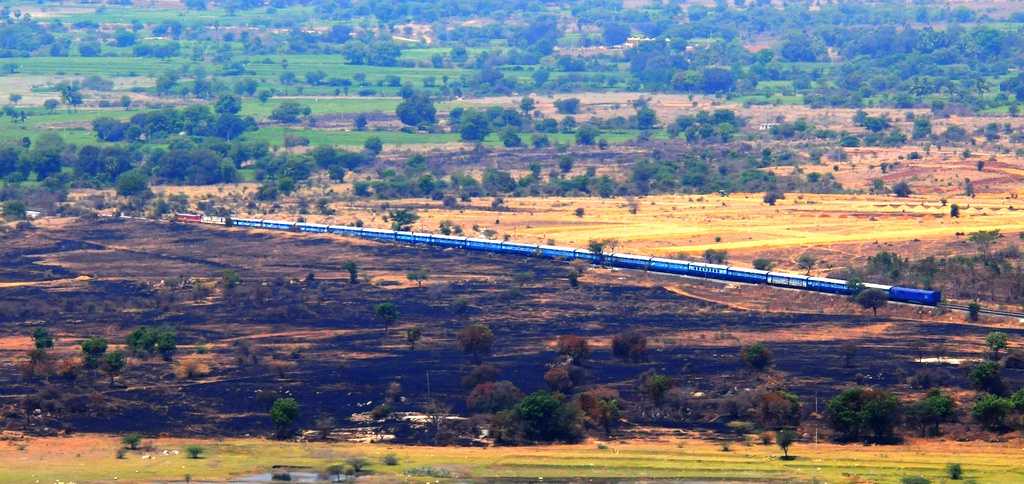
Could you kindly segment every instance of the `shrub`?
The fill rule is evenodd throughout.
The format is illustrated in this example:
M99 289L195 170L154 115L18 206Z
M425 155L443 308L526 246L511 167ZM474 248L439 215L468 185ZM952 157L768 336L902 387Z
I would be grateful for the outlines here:
M741 349L741 360L749 367L756 370L763 370L771 364L772 360L772 354L763 343L758 342Z
M963 475L963 470L961 464L957 463L951 463L946 466L947 476L952 480L958 480L962 479Z
M191 459L196 459L200 458L205 451L203 447L194 444L186 446L184 450L187 457Z
M446 469L429 466L423 466L421 467L417 467L406 470L406 475L410 476L421 477L449 478L453 476L450 471Z
M351 456L353 457L348 457L345 461L348 466L350 467L354 474L358 474L363 472L370 464L369 460L361 456Z
M175 377L182 380L199 378L204 377L210 374L211 370L208 357L201 355L190 355L179 359L176 363L174 370Z
M141 442L141 436L137 433L129 433L124 436L121 441L123 445L129 449L134 450L138 449Z
M382 463L389 466L394 466L399 464L399 459L397 455L393 454L386 454L382 459Z

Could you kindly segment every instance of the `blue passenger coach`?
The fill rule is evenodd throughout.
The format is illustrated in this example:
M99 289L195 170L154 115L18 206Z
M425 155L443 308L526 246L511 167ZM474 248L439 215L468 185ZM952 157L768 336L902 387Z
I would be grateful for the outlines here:
M244 218L203 217L192 214L176 214L175 220L190 223L205 223L240 227L336 234L380 241L391 241L422 244L446 248L458 248L485 252L568 260L578 260L615 267L726 281L768 285L842 295L852 294L852 289L845 280L769 271L707 263L619 253L605 254L595 253L590 250L548 245L537 245L505 241L369 228ZM941 293L936 291L868 283L863 287L885 291L891 301L933 306L941 303Z

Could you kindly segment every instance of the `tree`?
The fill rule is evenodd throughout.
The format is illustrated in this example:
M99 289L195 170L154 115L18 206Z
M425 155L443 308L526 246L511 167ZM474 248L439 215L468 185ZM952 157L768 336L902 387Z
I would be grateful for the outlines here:
M418 327L414 326L406 330L406 340L409 344L411 350L415 350L415 346L417 342L421 339L422 335L422 330Z
M411 281L416 282L418 287L422 287L422 282L429 278L429 273L423 269L419 269L414 271L410 272L406 275L407 279Z
M126 346L136 355L148 355L156 353L160 354L166 359L170 359L171 355L176 351L176 333L173 329L164 327L158 328L154 328L146 326L141 326L133 331L126 339Z
M389 327L398 319L399 315L398 307L394 303L388 302L381 303L374 306L374 313L377 319L383 323L386 334L389 330Z
M600 130L592 124L588 123L578 128L575 136L575 140L578 145L588 146L593 145L597 138L600 134Z
M955 203L954 203L950 205L950 217L953 218L959 218L960 214L960 207Z
M274 108L269 117L271 119L286 124L292 124L298 122L301 116L309 116L312 108L293 101L286 101Z
M1000 232L997 228L993 230L984 230L971 233L968 237L969 241L977 245L980 251L987 254L994 243L1001 237Z
M978 302L972 302L968 304L968 319L972 322L978 322L979 318L981 307Z
M812 254L808 253L803 253L798 259L797 263L800 268L805 270L807 275L809 275L814 266L817 262L817 260Z
M274 401L270 410L270 417L276 429L276 435L280 437L286 437L292 425L297 419L299 415L299 407L298 402L293 398L287 397L285 398L279 398Z
M144 198L147 194L151 194L148 184L148 178L142 170L138 169L132 169L121 174L117 177L116 184L116 190L118 195L126 197L140 196Z
M953 399L937 389L933 389L926 396L910 405L907 409L907 414L910 421L918 425L922 436L930 435L934 436L939 434L940 424L951 420L955 415L955 405Z
M205 451L205 449L198 445L187 445L184 449L186 456L190 459L199 459Z
M1000 374L1000 366L997 362L989 361L984 361L979 363L970 370L968 376L973 385L976 389L998 395L1002 394L1006 390Z
M726 250L707 249L703 255L704 260L709 263L714 264L723 264L726 262L728 255Z
M758 270L766 271L771 269L774 264L772 260L765 258L757 258L752 261L753 267Z
M557 347L559 354L569 356L572 360L574 364L583 364L589 358L591 351L587 340L581 337L573 335L563 335L558 337L557 343Z
M349 280L350 284L354 284L358 283L358 265L353 261L347 261L341 264L341 268L349 273Z
M488 326L482 324L476 323L465 327L457 334L457 343L459 347L463 352L471 357L475 363L479 364L483 356L491 353L494 340L494 335Z
M913 193L911 188L908 183L904 181L900 181L893 186L892 191L897 197L904 198L909 197Z
M241 111L242 106L241 99L236 96L230 95L221 95L215 103L215 111L219 114L236 114Z
M612 344L612 351L615 356L627 361L638 362L646 360L647 345L647 341L646 337L636 331L631 330L619 334L613 337Z
M790 460L793 458L789 456L788 451L792 444L796 442L797 438L797 433L789 429L784 429L776 433L776 442L779 447L784 453L783 460Z
M411 230L411 226L419 220L418 214L414 211L407 209L400 209L389 212L389 218L391 221L391 226L392 230L401 231L407 231Z
M1000 430L1005 426L1005 419L1012 409L1012 405L1010 401L993 394L983 394L976 401L971 411L972 417L980 423L986 428L993 431Z
M60 103L57 99L46 99L43 104L44 108L51 114L56 110Z
M603 429L606 436L611 437L612 428L619 423L621 412L618 392L612 388L600 387L585 391L578 396L577 403L580 409L591 423Z
M990 332L986 337L985 341L992 354L992 360L998 360L999 352L1007 347L1008 343L1008 337L1006 333L995 331L997 332Z
M426 93L415 91L406 94L403 100L396 108L396 115L403 124L414 127L422 125L432 125L436 123L436 109L430 97Z
M761 371L768 367L772 361L772 355L769 349L762 343L759 342L742 348L740 354L741 360L749 367L755 370Z
M865 438L880 443L891 441L902 409L898 399L890 393L880 390L858 387L853 387L842 392L827 403L829 424L836 432L839 440L850 441Z
M484 382L479 384L474 387L467 398L467 405L472 411L480 413L496 413L501 411L510 409L523 398L523 394L512 382L506 381L498 381L496 382Z
M639 386L642 394L656 407L660 407L664 400L665 396L674 385L672 379L666 375L659 374L655 372L645 372L641 377Z
M15 200L11 200L3 203L3 217L9 220L24 220L27 215L27 208L23 201Z
M365 113L360 113L355 116L354 122L354 126L357 131L365 131L368 125L368 119Z
M519 105L520 109L525 116L529 116L534 110L536 106L534 99L528 96L524 96L521 100Z
M141 441L141 435L137 433L129 433L122 438L121 443L127 448L131 450L136 450L139 448Z
M13 93L9 95L9 100L13 105L17 105L22 99L22 95L20 94Z
M778 200L785 199L785 194L777 189L773 188L765 193L763 197L763 202L770 206L774 206Z
M114 385L114 377L118 374L125 368L127 361L125 354L121 351L113 351L104 355L101 367L103 371L109 375L110 379L110 384Z
M459 120L459 129L460 139L464 141L480 143L490 134L492 128L488 117L485 113L478 110L471 109L464 112Z
M564 99L559 99L554 101L554 105L558 113L566 115L578 114L581 101L577 98L566 98Z
M523 435L526 439L533 441L549 442L558 440L569 441L577 441L581 435L580 414L576 407L564 401L554 394L547 392L539 391L525 397L512 409L512 414L521 427Z
M42 350L51 349L54 345L54 339L50 332L45 328L40 327L35 329L32 335L36 349Z
M85 365L89 368L96 368L100 363L102 355L106 353L108 345L106 339L95 337L91 337L84 340L79 344L83 352Z
M871 309L876 317L877 315L877 310L885 306L888 301L888 296L886 292L880 289L872 288L858 291L853 299L857 304L866 309Z
M364 142L364 149L369 153L375 156L379 155L382 151L384 146L382 140L377 136L372 136L367 138Z

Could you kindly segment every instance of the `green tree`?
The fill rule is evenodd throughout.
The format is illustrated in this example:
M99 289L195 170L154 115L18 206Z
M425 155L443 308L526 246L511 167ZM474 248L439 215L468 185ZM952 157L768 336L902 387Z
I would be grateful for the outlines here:
M113 385L115 376L121 373L127 364L127 358L123 351L115 351L104 354L101 368L110 378L110 384Z
M712 264L723 264L726 262L728 255L726 250L707 249L703 255L705 261Z
M577 441L582 432L580 414L576 407L564 401L554 394L548 392L540 391L527 396L513 408L512 413L521 426L524 437L530 441L550 442L558 440L567 441Z
M416 127L423 125L432 125L436 123L436 109L430 97L425 93L417 91L413 91L405 94L403 101L396 107L396 115L402 123L409 126Z
M1003 393L1005 389L1000 373L1000 366L997 362L991 361L984 361L979 363L971 369L968 375L969 379L976 389L998 395Z
M35 329L32 335L36 349L42 350L51 349L54 345L54 338L48 329L40 327Z
M139 448L141 441L141 435L137 433L129 433L124 436L121 441L123 445L127 448L131 450L136 450Z
M288 397L284 398L279 398L274 401L270 410L270 416L276 430L276 435L280 437L284 437L288 435L292 426L299 417L299 403L293 398Z
M26 206L23 202L16 200L8 201L3 203L3 214L6 219L11 220L25 220L27 211Z
M998 360L1000 351L1007 348L1008 344L1008 338L1007 333L995 331L988 334L985 339L986 345L989 349L991 351L992 359Z
M411 230L411 226L419 220L419 215L414 211L407 209L401 209L397 210L389 211L389 218L391 222L391 226L392 230L401 231L407 231Z
M460 139L464 141L478 143L483 141L490 133L492 129L490 122L486 114L478 110L471 109L464 112L459 119L459 129Z
M895 427L899 421L901 406L898 399L890 393L879 390L857 387L845 390L828 402L827 407L830 426L836 431L839 440L850 441L865 438L881 443L893 440Z
M359 269L357 263L353 261L345 261L341 266L341 268L349 273L349 281L352 285L358 283L358 271Z
M762 343L759 342L742 348L740 354L741 360L749 367L755 370L761 371L768 367L772 361L772 355L769 349Z
M939 435L940 424L952 420L955 416L955 404L952 398L944 394L939 389L933 389L926 396L910 405L907 409L907 415L910 421L918 425L922 436L932 436Z
M236 114L240 112L242 107L242 103L239 97L231 95L221 95L215 103L215 111L219 114Z
M419 269L414 271L410 272L406 275L407 279L417 283L417 286L421 287L423 282L429 278L429 273L423 269Z
M783 460L792 460L788 453L789 448L797 441L797 433L789 429L784 429L776 433L776 443L784 453Z
M385 332L387 333L391 324L393 324L399 318L399 311L396 304L389 302L381 303L374 306L374 313L378 320L382 322L385 328Z
M136 169L132 169L121 174L117 177L116 184L116 190L118 195L127 197L151 195L148 184L148 178L142 170Z
M857 292L853 299L857 304L866 309L871 309L876 317L877 315L877 310L885 306L888 301L888 296L886 292L880 289L872 288L870 289L865 289Z
M817 260L812 254L808 253L804 253L799 257L797 262L799 267L805 271L808 276L817 262Z
M1010 401L993 394L983 394L976 401L971 411L972 417L989 430L1001 430L1005 425L1005 419L1012 409L1012 405Z
M982 252L987 254L994 243L1001 237L1000 232L997 228L993 230L984 230L972 233L968 237L969 241L977 245Z
M108 344L105 339L96 337L91 337L84 340L79 344L83 352L85 365L89 368L94 368L98 367L102 357L107 351Z
M422 336L422 330L418 327L414 326L406 330L406 340L410 347L410 351L415 350L415 346Z

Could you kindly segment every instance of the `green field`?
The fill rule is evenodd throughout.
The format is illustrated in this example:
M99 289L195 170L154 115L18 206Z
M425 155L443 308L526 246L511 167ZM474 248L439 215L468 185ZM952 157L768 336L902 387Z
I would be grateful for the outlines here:
M115 457L118 441L115 437L80 436L31 440L0 454L0 481L5 482L129 482L191 478L195 480L224 480L269 472L274 466L323 470L354 456L367 458L372 474L408 479L413 470L429 468L449 473L449 477L477 479L512 478L526 479L599 478L781 481L858 482L898 483L902 477L923 476L935 482L944 482L946 465L953 462L963 465L965 479L983 483L1024 482L1024 466L1017 455L1021 450L1009 445L947 442L894 446L830 445L796 444L791 451L795 460L781 460L778 447L734 443L728 451L713 442L691 440L652 442L612 442L603 448L592 443L575 445L479 448L277 442L258 439L234 439L200 442L206 451L203 459L187 459L179 450L193 441L163 439L145 442L153 447L126 454L122 460ZM384 465L380 459L389 453L398 458L398 465Z

